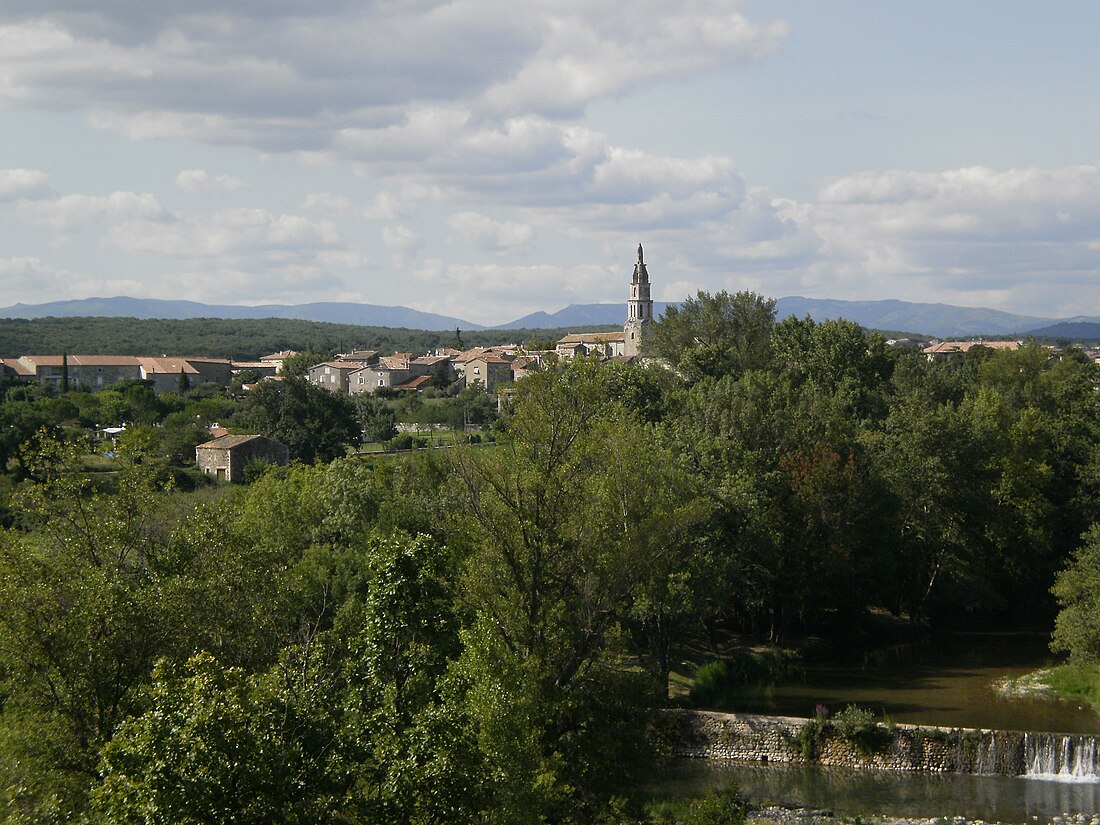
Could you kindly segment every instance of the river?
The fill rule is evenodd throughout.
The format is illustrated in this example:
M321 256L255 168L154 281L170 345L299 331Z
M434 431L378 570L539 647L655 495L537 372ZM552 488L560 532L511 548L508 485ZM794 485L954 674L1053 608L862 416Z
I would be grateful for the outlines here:
M1089 707L1078 703L1030 699L1005 699L998 696L992 685L1006 677L1017 677L1057 661L1047 648L1048 636L1036 633L1008 634L953 634L915 645L907 645L879 652L860 663L844 665L808 665L799 677L775 686L746 692L735 706L714 709L794 716L812 716L818 703L835 712L851 704L867 707L895 722L953 727L1100 734L1100 717Z
M1079 703L1034 699L1006 699L999 696L992 685L1006 677L1017 677L1054 662L1045 634L957 634L876 653L853 665L808 665L798 677L772 687L748 692L732 707L715 709L808 717L820 703L835 712L852 703L869 708L895 722L956 727L1100 734L1100 715ZM1000 776L938 775L832 769L809 766L743 764L684 759L665 762L650 787L652 793L671 795L700 792L734 782L754 801L833 810L839 813L918 817L961 815L973 819L1025 823L1069 813L1093 814L1100 811L1100 784Z

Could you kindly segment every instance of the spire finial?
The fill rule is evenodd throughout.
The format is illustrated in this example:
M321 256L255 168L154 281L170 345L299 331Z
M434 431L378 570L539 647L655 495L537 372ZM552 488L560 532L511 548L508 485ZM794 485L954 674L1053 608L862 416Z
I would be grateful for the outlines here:
M641 263L643 262L643 250L642 245L643 244L639 243L638 248L638 262Z

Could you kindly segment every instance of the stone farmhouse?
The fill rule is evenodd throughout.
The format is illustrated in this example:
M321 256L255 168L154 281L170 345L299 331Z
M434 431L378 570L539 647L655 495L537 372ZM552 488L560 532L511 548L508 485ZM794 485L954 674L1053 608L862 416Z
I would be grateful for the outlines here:
M196 447L196 461L202 472L229 482L243 482L245 468L252 460L285 465L289 462L289 450L284 444L260 435L224 435Z

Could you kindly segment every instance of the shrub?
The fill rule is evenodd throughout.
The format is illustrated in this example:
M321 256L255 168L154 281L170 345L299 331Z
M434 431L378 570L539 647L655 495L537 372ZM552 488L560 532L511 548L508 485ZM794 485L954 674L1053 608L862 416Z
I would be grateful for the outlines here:
M413 436L409 433L401 433L388 442L389 449L394 450L408 450L412 448L413 444Z
M875 722L873 711L851 704L834 716L833 723L839 735L856 749L862 756L869 756L885 747L890 738L888 730Z
M748 803L734 784L699 797L664 801L647 805L647 811L650 822L663 824L672 823L679 825L743 825L747 818Z
M760 653L740 650L733 653L726 659L709 662L699 667L696 673L693 687L687 702L693 706L702 707L720 707L732 705L744 687L762 685L773 685L796 668L797 656L793 651L781 650Z
M828 710L822 705L818 705L815 710L815 716L807 721L800 730L798 738L803 759L807 762L816 762L822 753L825 743L829 736L830 724L828 720Z

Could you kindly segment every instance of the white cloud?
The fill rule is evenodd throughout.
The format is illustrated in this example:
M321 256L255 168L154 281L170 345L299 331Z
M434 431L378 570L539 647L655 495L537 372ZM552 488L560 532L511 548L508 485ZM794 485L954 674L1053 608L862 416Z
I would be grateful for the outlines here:
M463 0L357 5L339 0L309 4L142 4L115 2L76 6L63 0L44 0L0 13L0 103L85 111L99 124L139 138L182 136L214 142L243 143L267 149L334 149L349 156L410 159L446 149L446 140L465 124L537 114L554 117L573 116L592 100L629 91L642 84L758 60L774 51L788 35L785 23L753 23L740 12L741 0L697 0L677 7L655 0L635 3L627 14L598 0L536 0L519 9L504 0Z
M409 212L397 197L390 192L384 191L379 193L371 204L363 209L362 215L366 220L377 221L394 221L401 217L407 217Z
M223 265L231 261L247 267L247 259L253 259L252 269L262 262L281 264L293 261L308 261L320 251L334 247L341 243L341 236L335 226L325 221L318 222L294 215L279 215L263 209L236 208L220 210L210 215L195 217L181 217L173 221L151 223L140 219L120 222L110 228L104 242L115 248L131 252L151 253L177 259L200 258L212 259Z
M308 194L301 202L300 208L304 210L330 216L337 216L345 214L351 209L352 204L349 198L324 192Z
M28 300L41 300L36 296L47 295L60 287L64 282L64 275L43 264L40 259L33 257L20 257L6 259L0 258L0 276L4 284L5 305L24 297Z
M118 191L105 196L78 194L67 195L47 200L40 200L23 204L20 210L35 223L52 229L66 231L78 230L103 221L116 221L130 219L140 219L146 221L166 220L170 217L152 194Z
M23 169L0 169L0 201L41 198L49 194L49 179L46 174L37 170Z
M175 178L175 184L178 189L190 193L230 192L247 188L247 184L241 179L227 175L212 175L205 170L197 169L183 170Z
M385 226L381 231L381 240L390 253L395 266L405 266L413 259L424 244L422 237L406 225Z
M454 214L448 220L449 225L463 236L468 243L480 249L498 251L525 245L534 237L534 230L529 224L516 222L497 222L479 213L466 211Z

